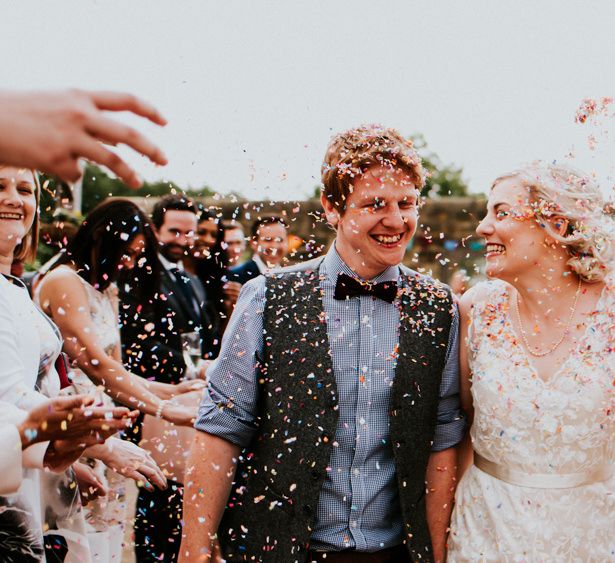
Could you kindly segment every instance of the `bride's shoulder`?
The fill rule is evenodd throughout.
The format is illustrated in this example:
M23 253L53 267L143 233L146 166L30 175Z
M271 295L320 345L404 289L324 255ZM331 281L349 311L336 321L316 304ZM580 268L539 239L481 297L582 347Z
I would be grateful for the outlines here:
M608 276L604 279L604 283L602 289L600 293L600 297L598 301L599 305L610 312L611 314L615 314L615 275L611 271Z
M460 299L460 306L462 311L468 312L476 308L482 308L487 304L499 302L500 300L505 299L508 293L508 284L500 280L494 279L492 280L484 280L477 283L467 290Z

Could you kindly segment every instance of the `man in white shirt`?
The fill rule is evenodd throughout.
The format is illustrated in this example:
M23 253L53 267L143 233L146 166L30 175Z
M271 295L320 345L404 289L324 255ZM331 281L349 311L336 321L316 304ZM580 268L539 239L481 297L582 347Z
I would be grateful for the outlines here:
M246 248L246 240L242 225L234 220L227 222L223 222L224 230L224 244L227 254L229 267L237 266Z

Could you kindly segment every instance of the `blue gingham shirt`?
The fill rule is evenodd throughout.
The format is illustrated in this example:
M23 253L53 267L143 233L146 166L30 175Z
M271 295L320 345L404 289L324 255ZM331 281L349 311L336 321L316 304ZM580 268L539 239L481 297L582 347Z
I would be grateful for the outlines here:
M398 342L400 315L398 306L370 296L360 296L341 301L333 298L338 273L357 275L341 260L333 244L320 266L321 286L339 402L339 418L326 478L319 497L316 522L310 544L312 549L330 551L349 549L372 553L401 543L403 525L396 481L394 456L389 442L389 401L396 365L394 350ZM260 276L244 285L222 341L222 348L217 362L210 368L208 390L201 403L195 427L243 447L248 445L256 431L255 415L258 398L258 372L255 366L263 355L263 312L266 305L265 278ZM432 450L439 451L455 446L462 438L465 422L460 410L458 356L458 317L455 313L448 344L446 362L442 377L437 425ZM378 282L399 280L400 269L396 266L388 268L372 281Z

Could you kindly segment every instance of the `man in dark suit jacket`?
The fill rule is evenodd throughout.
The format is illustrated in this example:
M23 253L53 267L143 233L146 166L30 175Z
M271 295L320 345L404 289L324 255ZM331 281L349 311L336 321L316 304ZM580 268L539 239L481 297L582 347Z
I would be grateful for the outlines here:
M129 286L124 287L121 295L122 341L124 361L127 369L143 377L166 383L178 384L188 374L182 348L182 334L197 332L202 338L203 357L211 345L210 333L214 320L207 317L205 291L200 281L183 270L182 259L192 246L197 223L196 208L190 200L180 196L171 195L163 198L155 205L152 218L159 245L159 256L161 267L160 292L152 307L146 307L132 298ZM164 491L151 491L141 488L138 497L135 524L135 549L138 561L176 561L181 536L182 484L169 480L169 487Z
M288 225L284 218L277 216L268 216L257 219L252 226L250 244L253 251L253 258L236 267L230 269L230 279L243 284L259 275L281 266L288 252Z

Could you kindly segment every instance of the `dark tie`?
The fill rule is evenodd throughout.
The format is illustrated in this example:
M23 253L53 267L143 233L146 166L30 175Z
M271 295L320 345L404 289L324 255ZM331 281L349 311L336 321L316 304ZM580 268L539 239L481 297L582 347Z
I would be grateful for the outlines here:
M396 281L392 281L376 283L364 282L340 272L338 276L335 289L334 298L338 300L343 300L349 297L364 295L370 295L381 299L391 304L395 300L398 290Z
M177 286L188 303L191 307L194 313L196 313L198 318L200 312L198 302L190 278L183 272L177 268L172 268L168 270L175 276Z

